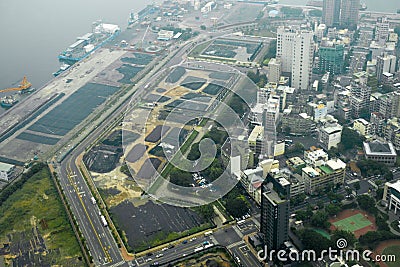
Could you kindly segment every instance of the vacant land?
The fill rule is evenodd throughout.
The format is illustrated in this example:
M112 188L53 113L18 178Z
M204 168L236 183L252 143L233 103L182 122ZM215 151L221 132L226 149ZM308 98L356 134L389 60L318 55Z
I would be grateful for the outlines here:
M84 264L81 260L81 252L78 243L70 225L65 211L54 184L50 177L50 173L47 166L35 174L18 190L13 193L0 207L0 240L4 243L9 243L9 250L3 250L3 254L13 262L18 263L22 262L27 266L48 266L41 264L46 263L51 265L78 266L83 266Z

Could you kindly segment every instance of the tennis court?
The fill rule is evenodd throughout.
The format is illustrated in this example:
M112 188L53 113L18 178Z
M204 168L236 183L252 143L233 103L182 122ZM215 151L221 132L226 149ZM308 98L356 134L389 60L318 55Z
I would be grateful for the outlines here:
M373 224L366 216L360 213L358 213L354 215L333 223L333 224L337 229L344 230L352 232L354 232L360 229L364 228Z

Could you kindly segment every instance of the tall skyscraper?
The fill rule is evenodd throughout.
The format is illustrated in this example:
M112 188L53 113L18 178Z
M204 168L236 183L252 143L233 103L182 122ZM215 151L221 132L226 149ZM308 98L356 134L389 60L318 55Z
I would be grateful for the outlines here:
M343 0L341 1L340 22L340 26L354 30L357 28L358 19L360 4L360 0Z
M260 220L261 227L260 231L264 238L264 242L267 246L269 251L273 249L279 249L284 242L288 240L290 196L290 182L278 174L274 175L270 174L269 173L262 187L261 192L261 222Z
M319 66L318 68L320 73L323 74L330 71L330 74L335 75L339 74L342 72L344 64L344 45L339 42L335 40L331 41L326 39L321 42L319 49Z
M290 73L292 69L292 58L293 42L294 38L296 35L296 29L292 27L286 27L280 26L277 30L277 44L276 57L280 59L281 61L281 71L285 73Z
M339 25L340 16L340 12L341 0L324 0L323 3L323 13L322 20L324 24L329 27L334 27Z
M381 45L385 45L389 35L390 26L387 17L381 17L379 18L378 18L375 29L375 40Z
M304 90L308 90L310 86L312 78L312 71L314 51L314 46L313 33L308 31L298 31L293 39L292 56L291 82L291 86L297 89Z

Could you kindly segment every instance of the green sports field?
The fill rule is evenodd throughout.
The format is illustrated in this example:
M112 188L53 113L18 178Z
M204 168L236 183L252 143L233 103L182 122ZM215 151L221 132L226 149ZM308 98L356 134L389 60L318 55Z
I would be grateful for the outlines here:
M359 213L341 220L333 223L334 226L341 230L345 230L347 231L354 232L365 227L372 225L372 224L373 223L361 214Z

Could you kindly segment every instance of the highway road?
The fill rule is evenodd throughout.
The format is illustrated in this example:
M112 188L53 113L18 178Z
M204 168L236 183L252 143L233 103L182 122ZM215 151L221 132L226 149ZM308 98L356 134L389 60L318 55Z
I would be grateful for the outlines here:
M92 195L90 190L78 168L73 162L76 159L70 155L61 163L58 169L64 170L59 175L60 179L60 183L71 207L71 209L78 223L79 227L87 242L86 242L96 266L120 266L124 265L127 266L121 255L118 247L108 227L104 226L100 218L100 211L97 205L93 204L91 200Z

